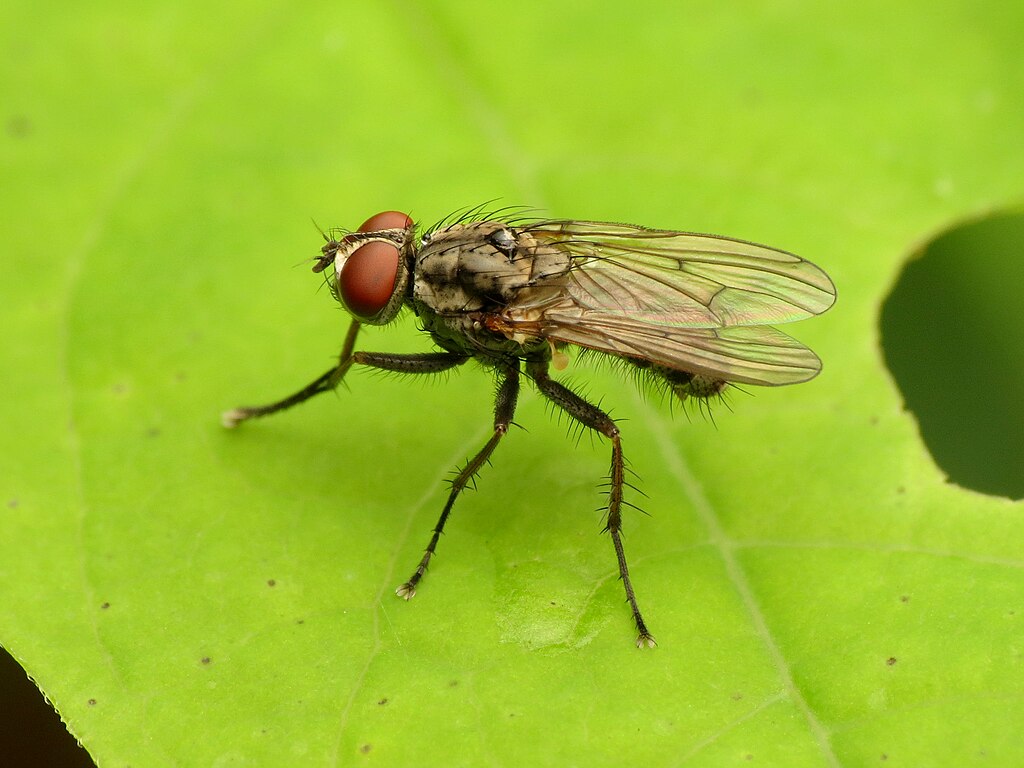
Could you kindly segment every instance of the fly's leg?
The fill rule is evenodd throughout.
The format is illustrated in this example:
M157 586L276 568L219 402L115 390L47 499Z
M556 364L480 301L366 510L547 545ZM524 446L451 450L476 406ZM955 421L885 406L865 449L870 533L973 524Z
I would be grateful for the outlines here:
M281 400L263 406L239 407L224 412L221 418L223 426L227 428L234 428L240 423L249 419L264 416L287 409L323 392L332 390L338 386L351 366L354 344L360 328L360 322L354 319L349 326L337 366L329 370L301 390Z
M497 445L507 432L514 416L519 390L519 370L518 361L514 365L500 370L495 406L494 433L485 445L458 473L452 482L450 493L420 562L409 580L397 588L396 594L407 600L415 595L417 585L424 575L438 543L451 510L458 496L473 479L490 457Z
M636 643L638 647L654 647L656 644L641 615L629 575L621 537L621 509L623 501L624 465L619 428L606 413L563 385L549 377L547 362L529 364L527 373L534 381L542 394L571 417L586 427L596 430L611 440L612 448L606 531L610 534L617 558L620 575L638 634Z
M222 422L225 427L232 428L244 421L282 411L301 403L318 394L336 389L352 365L361 365L400 373L419 374L438 373L464 363L469 356L449 352L412 354L400 354L352 352L360 325L358 321L353 321L348 331L339 359L338 365L327 371L304 388L286 398L263 406L241 407L224 412Z

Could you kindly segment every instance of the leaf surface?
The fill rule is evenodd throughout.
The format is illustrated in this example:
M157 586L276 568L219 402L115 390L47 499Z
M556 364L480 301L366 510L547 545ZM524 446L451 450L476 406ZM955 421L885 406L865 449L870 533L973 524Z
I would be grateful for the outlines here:
M38 4L10 1L0 11L3 48L0 154L4 259L0 482L0 641L25 667L100 765L623 765L775 765L800 766L1021 764L1024 508L945 483L883 364L876 321L885 295L914 244L951 222L1023 196L1024 75L1019 4L906 3L786 3L760 7L645 2L587 8L529 1L510 8L455 2L238 6L225 3L85 3L43 15ZM288 395L330 367L343 338L346 318L309 269L320 245L313 225L353 227L378 210L403 209L425 224L488 198L540 207L550 215L728 234L797 252L825 268L839 287L839 304L824 317L787 327L824 359L824 374L807 385L734 394L712 423L644 399L614 372L574 362L566 378L622 420L626 455L646 496L625 524L632 575L659 648L637 652L595 486L607 472L608 447L596 438L573 442L535 394L524 394L514 430L454 513L434 564L412 603L392 594L413 569L443 503L445 475L488 439L493 394L488 373L469 367L434 385L356 372L337 394L229 433L219 426L220 410ZM411 352L429 347L409 317L399 327L365 333L361 348Z

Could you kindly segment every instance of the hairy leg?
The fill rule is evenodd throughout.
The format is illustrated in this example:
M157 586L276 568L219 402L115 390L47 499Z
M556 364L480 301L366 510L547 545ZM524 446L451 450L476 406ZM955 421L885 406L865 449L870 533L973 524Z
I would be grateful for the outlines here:
M638 634L637 647L653 647L656 643L647 628L639 609L629 574L621 537L621 509L623 501L624 465L619 429L612 419L603 411L560 383L550 378L548 371L548 363L530 363L526 372L533 379L541 393L579 423L600 433L611 441L612 449L606 530L611 536L617 558L620 575Z
M407 600L415 595L417 585L424 575L435 550L449 515L458 496L473 479L487 461L502 438L506 434L514 416L519 390L519 371L518 362L513 366L499 370L499 378L495 406L494 429L493 435L481 450L461 469L453 480L449 496L421 560L412 576L395 591L397 595Z
M228 428L233 428L243 421L272 414L299 404L318 394L336 389L352 365L363 365L374 368L408 374L429 374L441 372L461 364L468 360L468 356L447 352L410 354L400 354L357 352L352 351L360 325L359 321L352 321L337 365L326 372L302 389L287 397L266 405L236 408L222 413L222 424Z

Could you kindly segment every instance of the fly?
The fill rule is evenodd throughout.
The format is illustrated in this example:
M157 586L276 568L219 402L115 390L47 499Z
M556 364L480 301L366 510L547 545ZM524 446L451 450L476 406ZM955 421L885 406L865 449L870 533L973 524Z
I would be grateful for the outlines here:
M799 383L813 378L821 369L820 359L802 344L772 327L823 313L835 302L835 286L821 268L789 252L732 238L611 223L569 220L528 220L477 209L444 221L417 237L417 227L408 215L391 210L371 217L355 232L331 232L313 269L326 272L329 289L353 317L336 365L301 390L270 405L236 408L222 415L226 427L283 410L323 392L334 390L354 365L407 374L437 374L475 359L493 371L497 384L493 435L457 474L422 559L396 594L410 600L426 571L455 501L491 456L513 422L522 377L573 420L607 438L612 446L606 522L640 647L656 645L639 609L620 536L625 470L619 425L604 411L549 375L549 367L564 368L565 350L570 346L618 357L681 400L712 398L734 383L771 386ZM412 310L438 351L403 355L354 350L360 326L392 323L403 307Z

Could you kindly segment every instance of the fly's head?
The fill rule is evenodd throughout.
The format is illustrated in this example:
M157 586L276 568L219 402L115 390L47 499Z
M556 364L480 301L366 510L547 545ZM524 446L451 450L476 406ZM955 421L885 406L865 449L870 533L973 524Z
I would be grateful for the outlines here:
M409 255L414 247L414 224L407 214L394 211L387 211L375 215L362 224L358 230L344 235L339 239L325 235L326 244L322 247L322 255L313 268L314 273L330 269L328 283L333 294L356 319L367 324L383 325L392 321L399 312L410 280Z

